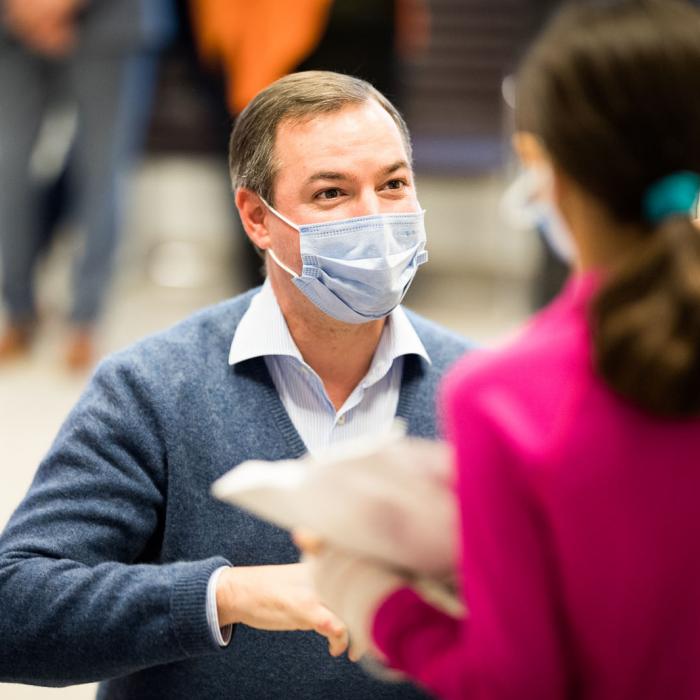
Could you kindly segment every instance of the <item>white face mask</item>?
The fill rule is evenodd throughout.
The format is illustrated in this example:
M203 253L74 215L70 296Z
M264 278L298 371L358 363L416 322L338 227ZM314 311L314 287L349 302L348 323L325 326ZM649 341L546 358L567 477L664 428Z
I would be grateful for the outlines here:
M518 230L537 229L542 235L553 253L565 263L571 263L575 256L575 248L572 235L566 223L552 200L551 192L552 182L552 174L550 168L545 166L530 166L521 173L506 190L501 198L500 211L507 224Z
M311 224L297 225L276 210L263 199L270 212L300 233L300 249L303 267L300 275L281 262L272 249L268 251L276 264L290 274L296 287L322 311L336 319L347 323L358 324L385 317L401 302L419 266L428 261L423 211L404 213L387 213Z

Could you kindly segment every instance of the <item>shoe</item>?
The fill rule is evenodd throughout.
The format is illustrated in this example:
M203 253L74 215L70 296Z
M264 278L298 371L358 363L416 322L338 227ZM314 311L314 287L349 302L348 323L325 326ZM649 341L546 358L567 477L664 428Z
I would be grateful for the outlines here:
M96 351L93 332L91 328L82 327L74 329L71 333L68 342L65 355L65 361L69 370L76 372L84 372L90 369L94 365L96 358Z
M0 363L21 357L29 353L34 332L34 323L8 323L0 337Z

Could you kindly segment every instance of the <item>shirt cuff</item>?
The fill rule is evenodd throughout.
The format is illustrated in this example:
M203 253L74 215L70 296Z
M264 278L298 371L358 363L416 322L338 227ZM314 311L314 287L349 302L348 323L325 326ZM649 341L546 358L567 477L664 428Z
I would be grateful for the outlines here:
M207 591L207 595L206 616L213 639L221 647L227 647L231 640L233 625L228 625L222 628L219 624L217 607L216 594L217 582L220 575L224 570L231 567L223 566L215 570L211 575L208 582Z

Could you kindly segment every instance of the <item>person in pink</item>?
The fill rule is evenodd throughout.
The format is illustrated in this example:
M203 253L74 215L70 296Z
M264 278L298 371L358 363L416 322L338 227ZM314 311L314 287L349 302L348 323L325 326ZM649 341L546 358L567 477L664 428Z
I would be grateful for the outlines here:
M700 190L700 12L688 3L672 0L601 0L572 4L558 15L530 50L518 75L516 148L525 164L538 220L563 252L571 251L574 272L564 292L504 347L465 356L446 379L441 397L446 433L454 448L461 519L460 582L467 613L461 618L450 617L419 596L398 573L300 537L312 560L315 582L323 601L347 623L352 642L368 638L386 661L441 698L535 699L576 698L603 700L700 698L700 236L689 214Z

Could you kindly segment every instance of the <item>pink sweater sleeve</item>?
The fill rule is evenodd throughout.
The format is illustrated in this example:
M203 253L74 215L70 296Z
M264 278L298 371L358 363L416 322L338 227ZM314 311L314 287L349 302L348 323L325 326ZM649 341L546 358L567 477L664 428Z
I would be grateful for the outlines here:
M507 431L527 431L527 424L519 424L518 414L504 401L499 419L499 401L465 382L453 376L445 391L449 435L456 449L461 520L462 562L460 571L468 614L462 621L449 618L405 588L385 600L375 616L373 632L376 642L392 666L402 670L438 696L442 698L546 699L566 696L566 665L564 641L560 630L554 569L545 521L525 483L522 461Z

